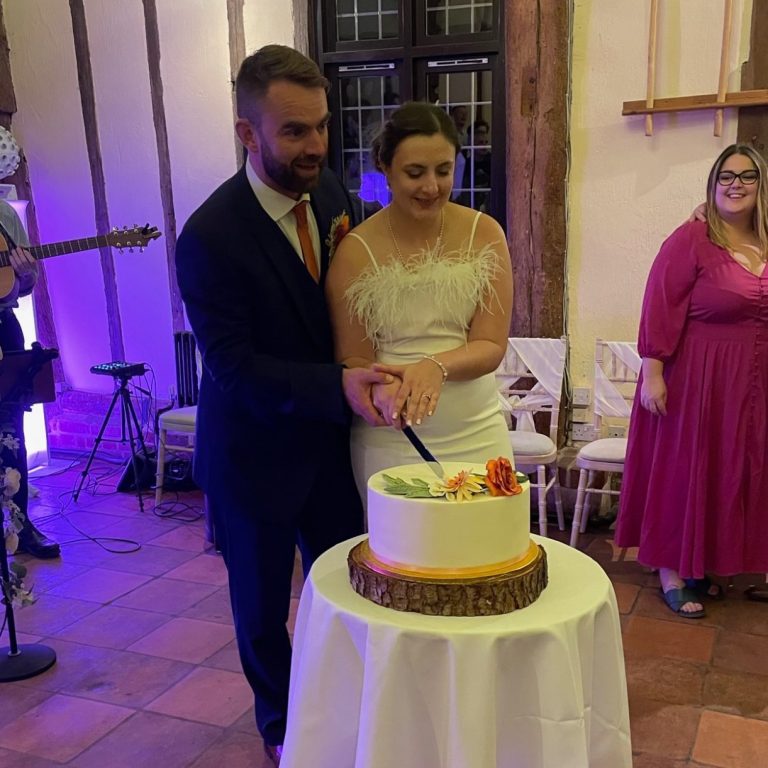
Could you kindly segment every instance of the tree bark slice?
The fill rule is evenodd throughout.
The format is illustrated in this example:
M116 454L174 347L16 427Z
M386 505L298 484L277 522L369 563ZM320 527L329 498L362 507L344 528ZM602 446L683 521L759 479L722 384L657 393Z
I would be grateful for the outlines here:
M546 551L538 545L538 557L526 568L506 574L470 579L457 580L411 577L387 572L378 565L374 567L366 557L368 541L364 540L349 552L348 563L351 584L357 593L377 604L395 610L442 616L486 616L504 614L529 605L537 599L548 583Z

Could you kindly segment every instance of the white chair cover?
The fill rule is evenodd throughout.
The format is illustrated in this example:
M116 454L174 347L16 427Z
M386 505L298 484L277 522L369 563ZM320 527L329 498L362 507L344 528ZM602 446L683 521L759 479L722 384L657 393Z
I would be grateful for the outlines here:
M532 412L542 405L560 401L566 349L564 339L532 338L509 338L507 348L517 354L537 380L527 395L506 397L499 391L499 399L503 411L515 412L518 430L536 432ZM521 377L509 371L509 362L506 356L496 374L500 389L511 387ZM518 410L520 408L530 409L530 412Z
M631 407L619 389L608 377L599 362L595 362L594 405L595 414L602 417L612 417L629 418L631 413ZM641 359L637 352L636 344L629 342L606 342L609 349L625 365L636 374L639 374L641 367Z

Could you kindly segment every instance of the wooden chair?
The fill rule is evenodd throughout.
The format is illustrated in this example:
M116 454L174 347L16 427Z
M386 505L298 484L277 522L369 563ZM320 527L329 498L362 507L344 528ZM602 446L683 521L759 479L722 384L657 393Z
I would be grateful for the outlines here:
M558 418L566 353L566 338L509 338L505 357L496 374L502 406L511 424L510 441L517 470L536 477L531 486L537 489L538 503L539 531L542 536L547 536L547 494L553 490L559 530L565 529L561 492L558 475L557 448ZM537 413L546 413L549 421L549 434L536 432L533 416ZM521 386L523 381L534 384L529 389Z
M605 437L601 435L610 432L610 424L620 419L624 433L627 428L641 363L635 344L630 342L611 342L598 339L595 346L594 425L599 438L584 445L577 454L576 465L580 472L570 542L571 547L577 546L579 534L585 530L588 516L585 512L591 494L619 496L620 490L611 489L611 475L623 475L627 446L627 437ZM595 487L596 472L608 473L603 487Z

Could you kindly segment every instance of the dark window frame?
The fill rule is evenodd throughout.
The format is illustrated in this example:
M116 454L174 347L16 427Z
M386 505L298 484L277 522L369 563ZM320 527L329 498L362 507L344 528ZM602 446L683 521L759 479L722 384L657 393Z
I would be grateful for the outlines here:
M311 11L314 22L310 35L310 52L330 82L329 104L332 115L329 150L329 165L343 179L343 172L341 151L342 129L338 95L339 67L394 62L400 79L402 100L425 98L427 62L432 59L445 61L489 57L490 66L480 67L492 71L493 108L491 122L491 141L494 161L492 165L490 207L488 212L506 229L506 156L508 139L506 128L506 67L503 0L494 0L493 21L491 31L464 35L435 36L426 34L426 20L427 0L399 0L399 39L334 42L337 0L312 0ZM442 70L448 72L474 71L472 67L459 64Z

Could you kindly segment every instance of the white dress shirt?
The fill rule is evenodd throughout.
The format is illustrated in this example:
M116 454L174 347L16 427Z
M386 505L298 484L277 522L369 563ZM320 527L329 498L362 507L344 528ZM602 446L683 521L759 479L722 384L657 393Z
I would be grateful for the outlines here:
M303 256L297 228L296 218L293 209L297 203L303 200L309 201L310 197L308 193L303 194L298 200L287 196L273 189L262 181L248 159L246 163L246 172L248 180L259 202L265 211L277 224L286 236L299 257L303 262ZM307 205L307 218L315 256L319 260L321 248L319 231L311 205ZM320 265L318 260L318 274L320 270Z

